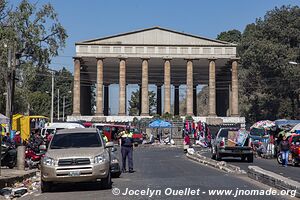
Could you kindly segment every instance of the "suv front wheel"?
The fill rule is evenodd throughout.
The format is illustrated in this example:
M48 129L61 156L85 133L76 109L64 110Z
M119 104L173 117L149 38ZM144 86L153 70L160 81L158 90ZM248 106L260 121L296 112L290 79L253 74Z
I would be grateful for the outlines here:
M107 177L101 180L101 187L104 189L111 189L112 187L111 173L109 170Z
M42 180L41 181L41 191L42 193L46 192L50 192L51 191L52 183L50 182L46 182Z

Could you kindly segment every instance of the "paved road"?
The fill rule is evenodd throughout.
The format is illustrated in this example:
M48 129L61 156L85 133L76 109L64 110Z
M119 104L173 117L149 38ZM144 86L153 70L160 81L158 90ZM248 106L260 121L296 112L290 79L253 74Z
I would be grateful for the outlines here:
M134 163L135 173L131 174L127 173L121 175L121 178L113 179L113 190L99 190L95 184L68 185L66 184L56 187L54 192L43 194L38 193L33 195L27 196L21 199L50 200L58 200L62 199L66 200L85 199L85 200L92 199L149 199L150 194L141 196L129 195L123 195L113 196L112 191L116 192L119 189L121 193L125 193L127 189L132 190L146 190L148 189L155 190L155 194L151 199L226 199L232 199L234 195L226 196L209 196L208 191L214 189L223 189L236 191L237 188L242 189L268 190L269 188L254 181L250 180L244 176L241 177L229 175L221 171L216 170L212 168L201 165L187 159L180 148L141 147L136 149L134 153ZM180 196L172 195L168 196L163 193L172 191L168 188L175 190L182 190L188 188L200 191L198 196ZM282 199L287 199L287 197L277 196L239 196L235 199Z
M291 179L296 181L300 182L300 167L294 167L290 165L287 167L286 168L279 165L276 159L267 159L259 157L258 158L254 158L254 162L253 163L241 162L242 161L238 158L226 158L222 159L222 160L234 165L238 166L242 169L246 171L248 170L248 166L251 165L259 166L260 167L266 170L271 171ZM202 155L209 157L211 157L211 154L208 152L204 152L206 153L202 153Z

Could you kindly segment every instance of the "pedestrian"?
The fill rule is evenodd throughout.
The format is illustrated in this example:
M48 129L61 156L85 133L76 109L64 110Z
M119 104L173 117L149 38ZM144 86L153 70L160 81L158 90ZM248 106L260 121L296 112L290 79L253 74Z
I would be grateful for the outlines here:
M187 152L187 149L191 147L191 145L190 138L188 133L186 133L184 139L184 152Z
M15 146L17 147L22 145L22 139L21 138L20 133L21 132L17 131L13 139Z
M119 136L121 140L121 145L122 163L122 172L125 173L126 173L126 161L128 158L128 161L129 173L133 173L133 135L134 134L130 133L130 129L131 128L127 127L126 130L122 131Z
M282 165L286 167L287 167L289 156L289 150L290 146L289 141L288 141L286 136L284 135L281 142L280 142L279 146L282 158Z
M2 138L3 143L11 144L12 142L10 137L10 133L8 131L3 138L3 140Z
M105 143L109 142L108 141L108 138L107 137L103 132L102 130L102 136Z

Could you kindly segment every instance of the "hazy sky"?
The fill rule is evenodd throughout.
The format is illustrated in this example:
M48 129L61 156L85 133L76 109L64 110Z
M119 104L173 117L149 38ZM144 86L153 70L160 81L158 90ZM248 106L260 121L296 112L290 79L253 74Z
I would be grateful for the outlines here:
M69 36L67 40L66 47L61 51L59 56L53 60L51 68L59 69L64 66L73 71L73 62L72 58L75 54L75 42L112 35L155 26L159 26L179 31L215 39L220 32L232 29L237 29L243 31L247 24L255 22L256 18L263 17L267 11L272 9L276 6L289 5L300 5L300 0L238 0L209 0L205 1L197 0L104 0L29 0L32 2L36 2L40 5L50 2L58 13L60 21L66 29ZM112 108L112 113L116 113L118 106L117 97L112 94L117 92L111 92L110 96ZM129 86L127 97L131 91L137 89L135 86ZM112 86L110 90L113 91L117 90L117 86ZM16 5L20 0L13 0L12 3ZM155 87L150 88L155 90Z

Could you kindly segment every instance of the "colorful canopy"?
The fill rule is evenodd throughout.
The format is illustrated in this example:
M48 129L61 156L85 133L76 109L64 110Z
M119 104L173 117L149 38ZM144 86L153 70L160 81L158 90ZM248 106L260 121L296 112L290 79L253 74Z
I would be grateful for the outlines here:
M270 128L275 126L275 123L273 121L267 120L261 120L263 121L259 121L253 124L250 128L250 129L255 128L263 128L265 129Z

